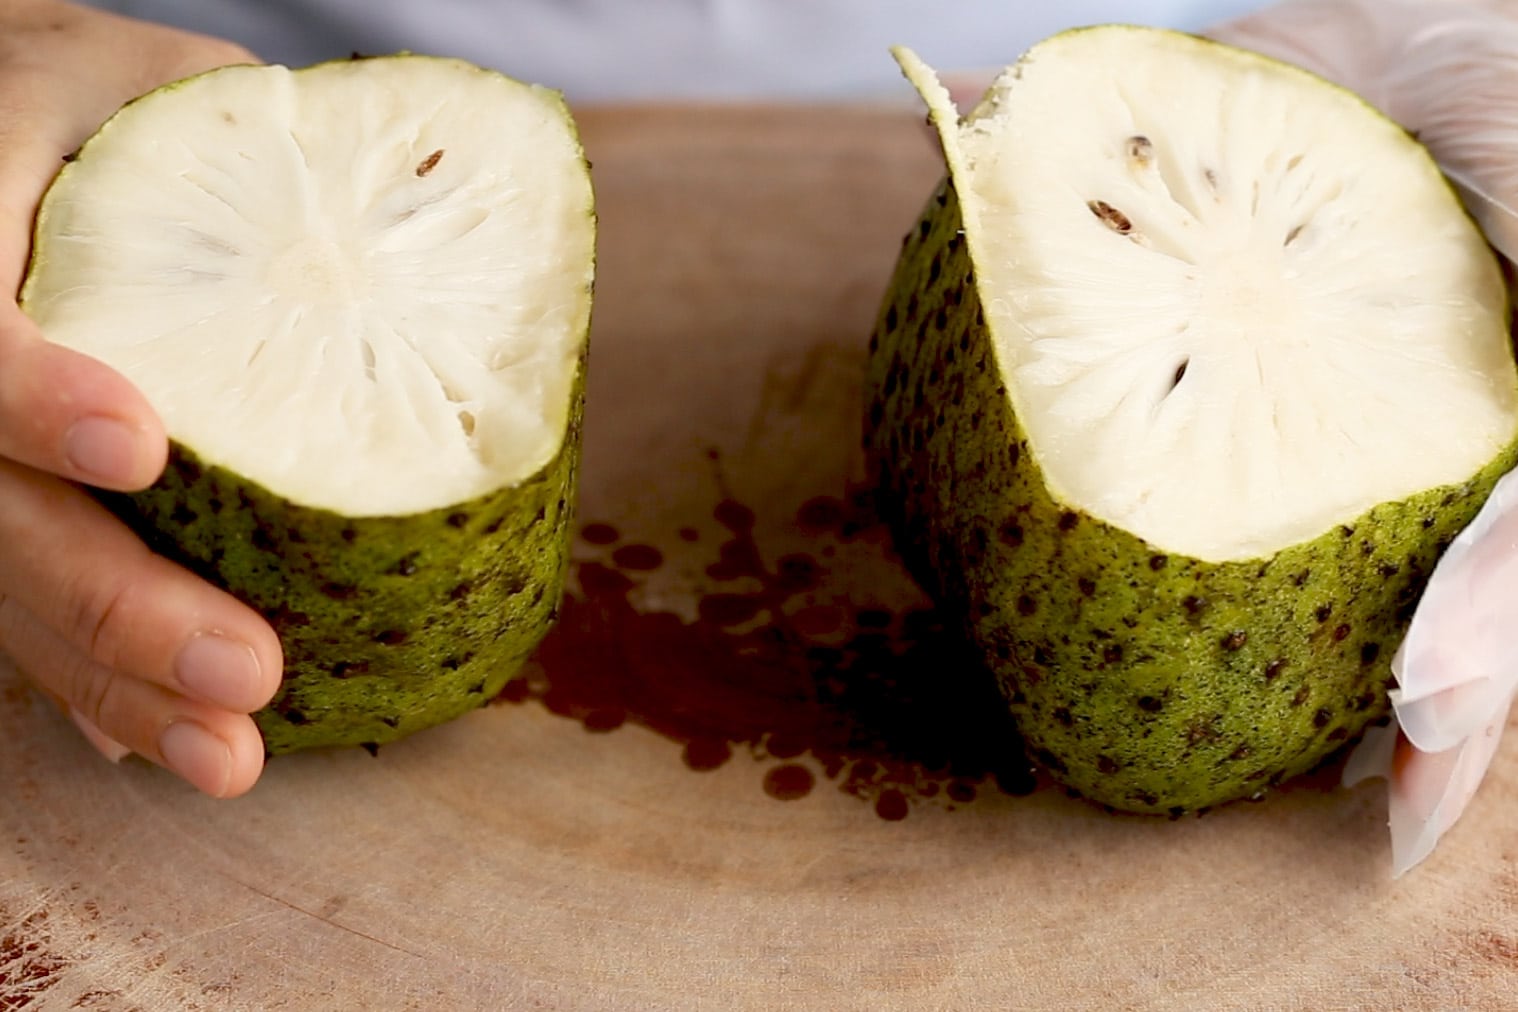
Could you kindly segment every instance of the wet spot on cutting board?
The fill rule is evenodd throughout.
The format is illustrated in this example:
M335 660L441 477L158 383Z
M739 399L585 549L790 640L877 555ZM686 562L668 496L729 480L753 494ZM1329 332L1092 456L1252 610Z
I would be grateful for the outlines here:
M745 758L758 764L754 785L771 798L791 801L827 785L859 800L882 821L900 821L924 805L948 811L988 798L1027 795L1040 785L1014 731L1008 709L976 658L923 599L906 608L846 596L869 589L868 580L840 591L829 570L842 548L879 554L876 564L898 567L885 526L872 514L867 493L852 491L843 496L816 496L801 503L788 519L791 552L762 551L754 509L732 498L714 504L709 516L722 537L693 539L694 525L628 533L604 523L586 523L560 619L519 677L496 699L504 705L537 705L601 734L630 724L646 728L680 745L678 762L703 775ZM683 558L698 550L708 559L693 618L641 604L639 588L660 578L668 550L684 541Z

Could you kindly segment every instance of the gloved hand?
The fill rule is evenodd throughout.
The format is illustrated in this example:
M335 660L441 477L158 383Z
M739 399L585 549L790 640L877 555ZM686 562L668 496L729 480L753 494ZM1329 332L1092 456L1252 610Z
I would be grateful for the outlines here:
M1490 242L1512 262L1518 262L1518 6L1498 0L1290 0L1211 31L1212 38L1294 62L1354 90L1421 139L1451 178ZM1397 726L1373 730L1352 757L1344 776L1348 784L1367 776L1388 775L1394 874L1399 875L1423 860L1462 813L1496 752L1518 684L1518 653L1510 633L1518 607L1518 476L1504 478L1474 523L1457 539L1436 568L1392 667L1398 688L1391 694Z
M263 743L249 713L268 702L278 685L282 660L276 635L256 612L148 551L139 540L73 483L126 491L149 485L164 466L168 446L162 424L144 398L122 377L96 361L46 342L16 305L15 295L25 269L34 208L64 158L122 103L165 82L225 63L253 61L253 56L231 44L50 0L13 0L0 6L0 289L9 294L0 299L0 651L68 712L96 747L113 760L131 751L167 767L210 795L229 796L245 792L258 777L263 761Z

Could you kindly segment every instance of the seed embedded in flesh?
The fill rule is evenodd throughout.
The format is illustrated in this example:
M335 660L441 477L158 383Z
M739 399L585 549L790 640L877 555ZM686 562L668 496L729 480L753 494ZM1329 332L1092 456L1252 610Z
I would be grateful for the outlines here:
M1133 229L1132 222L1124 213L1102 200L1091 200L1087 205L1093 214L1111 229L1121 235L1128 235Z
M1128 138L1126 142L1126 151L1131 167L1141 169L1149 167L1153 163L1154 157L1153 145L1148 137L1141 135L1135 135Z

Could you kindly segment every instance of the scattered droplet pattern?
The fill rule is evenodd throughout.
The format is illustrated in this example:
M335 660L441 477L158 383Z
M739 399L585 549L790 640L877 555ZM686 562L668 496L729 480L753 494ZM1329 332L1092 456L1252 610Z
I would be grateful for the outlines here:
M807 549L766 560L756 539L754 511L733 499L717 503L711 516L725 536L715 545L694 619L636 605L637 590L666 560L657 546L628 542L608 523L590 523L580 531L585 550L556 624L521 677L509 685L498 701L514 704L534 702L599 734L633 723L680 744L683 764L692 771L718 770L743 753L765 764L759 787L774 800L797 801L827 782L866 803L882 821L900 821L921 804L953 810L989 793L1024 795L1039 786L1001 698L959 639L926 606L896 611L876 601L855 603L830 586L828 562L843 545L863 539L888 554L888 537L861 495L812 498L795 513L794 529ZM695 527L683 527L671 536L691 545L703 542Z

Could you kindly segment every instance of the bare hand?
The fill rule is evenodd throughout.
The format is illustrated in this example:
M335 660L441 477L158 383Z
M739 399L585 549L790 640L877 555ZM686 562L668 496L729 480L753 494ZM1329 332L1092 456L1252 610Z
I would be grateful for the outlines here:
M127 380L95 360L47 343L17 306L14 297L25 271L34 210L63 159L123 103L166 82L224 64L255 62L255 57L233 44L50 0L11 0L0 5L0 288L12 294L0 300L0 648L42 691L64 706L94 745L113 760L131 751L174 771L207 794L226 798L248 791L262 771L263 743L249 714L269 701L279 683L282 659L277 637L261 617L238 601L155 555L73 482L129 492L152 483L165 465L167 441L162 422Z

